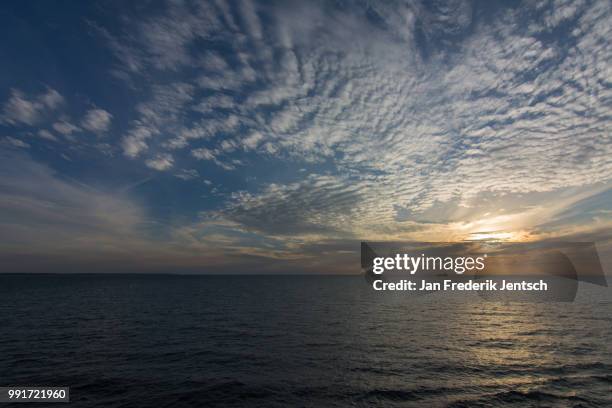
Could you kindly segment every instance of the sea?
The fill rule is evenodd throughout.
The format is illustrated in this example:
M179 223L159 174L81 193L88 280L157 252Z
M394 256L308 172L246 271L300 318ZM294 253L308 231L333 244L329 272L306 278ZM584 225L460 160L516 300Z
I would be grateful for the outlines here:
M78 407L470 407L612 407L612 290L583 283L573 303L532 303L488 301L468 294L435 294L416 297L406 293L375 292L361 276L215 276L84 274L30 275L0 275L0 386L70 386L70 402L52 405ZM25 404L33 407L49 405L41 402ZM0 404L19 407L23 404Z

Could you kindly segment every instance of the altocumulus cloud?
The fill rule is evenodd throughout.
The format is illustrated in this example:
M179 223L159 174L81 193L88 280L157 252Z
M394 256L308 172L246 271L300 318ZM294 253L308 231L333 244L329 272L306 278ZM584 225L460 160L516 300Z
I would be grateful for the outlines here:
M449 8L398 2L391 5L361 5L341 10L329 6L300 4L274 5L245 2L241 6L170 3L165 13L133 22L137 31L112 43L119 61L116 69L128 77L163 72L164 82L152 86L151 99L139 106L140 117L122 143L129 157L150 147L188 153L231 170L238 165L226 145L276 159L318 162L332 159L338 173L375 174L393 200L378 202L385 212L397 205L416 211L459 198L463 203L481 193L518 194L605 182L611 175L610 90L609 5L600 2L586 3L543 2L532 7L500 8L484 18L466 2L453 2ZM223 43L223 52L195 45L203 40ZM269 187L262 186L261 197L267 196Z
M96 133L101 132L106 132L109 128L111 124L112 116L110 113L102 109L95 108L88 111L84 117L82 121L82 126L86 129Z
M26 95L21 91L17 89L12 89L9 98L4 105L0 117L0 121L12 125L24 125L33 126L37 124L47 115L55 110L62 104L63 98L56 90L49 88L44 93L30 97Z
M157 170L162 171L170 169L173 165L174 160L171 155L166 153L162 153L153 158L146 160L146 165L151 168Z

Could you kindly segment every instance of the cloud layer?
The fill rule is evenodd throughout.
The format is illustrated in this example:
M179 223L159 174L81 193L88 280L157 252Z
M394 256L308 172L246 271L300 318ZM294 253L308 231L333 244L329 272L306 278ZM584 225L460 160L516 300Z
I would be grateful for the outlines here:
M171 227L171 237L181 231L198 241L212 242L192 229L211 228L220 248L231 233L260 237L259 247L248 239L248 249L300 250L315 241L386 238L442 240L466 239L480 232L511 231L521 238L575 234L577 225L553 223L569 209L609 188L612 177L612 50L610 46L612 11L608 2L540 1L513 7L497 4L485 8L468 1L428 2L256 2L245 0L234 2L170 1L144 14L122 9L116 25L88 22L114 58L107 71L131 94L129 110L120 112L97 101L88 101L88 108L72 115L62 111L72 100L51 88L29 94L14 88L2 106L1 123L8 127L31 129L40 143L83 143L106 157L117 154L126 165L148 170L158 177L167 174L177 183L214 184L208 197L221 197L213 204L192 205L192 220ZM7 133L4 145L27 150L34 140ZM601 222L601 214L582 221L585 226ZM87 132L96 136L85 141L77 136ZM216 174L215 184L207 179Z
M226 213L230 219L269 225L270 217L298 201L302 207L292 223L295 231L313 231L310 214L319 211L319 230L341 224L346 231L369 217L390 225L402 213L418 214L438 205L467 205L482 194L511 195L550 191L607 182L612 174L610 119L610 7L603 3L543 2L528 7L496 9L486 16L466 1L435 5L406 3L365 7L357 2L353 8L339 10L329 5L310 7L300 4L270 6L246 1L236 5L171 3L165 13L137 22L115 49L122 75L135 78L163 71L165 80L151 88L151 98L138 107L139 117L123 140L124 152L132 158L150 149L177 157L186 154L230 170L253 162L236 160L237 152L303 162L332 162L340 190L351 182L361 197L351 203L351 210L365 215L335 224L336 215L347 212L341 200L336 203L335 190L327 191L325 174L282 186L265 185L256 193L236 194ZM222 43L221 50L195 44ZM313 195L326 205L311 201Z

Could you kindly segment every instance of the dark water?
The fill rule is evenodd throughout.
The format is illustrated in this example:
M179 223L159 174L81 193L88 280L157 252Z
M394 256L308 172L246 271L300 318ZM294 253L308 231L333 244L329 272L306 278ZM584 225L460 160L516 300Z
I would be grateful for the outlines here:
M612 298L609 291L583 285L574 304L485 303L477 297L432 295L418 298L375 293L359 277L236 277L126 276L37 276L0 276L0 385L44 385L71 386L71 406L127 407L132 406L174 407L189 406L291 407L370 406L467 407L498 406L593 407L612 406Z

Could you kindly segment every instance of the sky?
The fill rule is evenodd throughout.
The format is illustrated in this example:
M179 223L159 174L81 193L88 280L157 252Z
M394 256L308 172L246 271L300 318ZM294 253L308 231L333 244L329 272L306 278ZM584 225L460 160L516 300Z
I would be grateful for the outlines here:
M516 241L562 240L595 241L605 263L612 259L612 3L605 1L282 1L52 1L3 1L0 10L0 272L337 273L359 273L359 242L393 240L448 242L490 239Z

